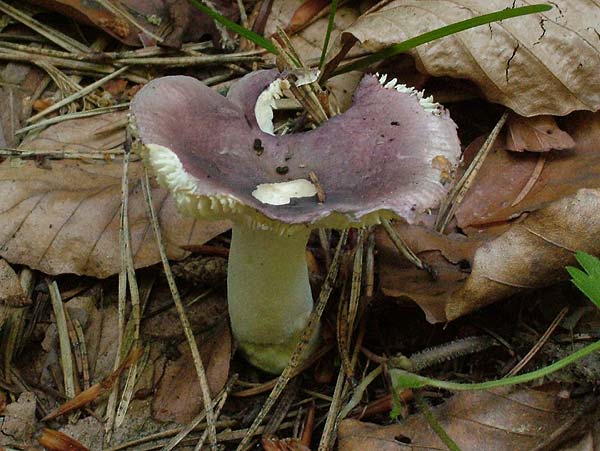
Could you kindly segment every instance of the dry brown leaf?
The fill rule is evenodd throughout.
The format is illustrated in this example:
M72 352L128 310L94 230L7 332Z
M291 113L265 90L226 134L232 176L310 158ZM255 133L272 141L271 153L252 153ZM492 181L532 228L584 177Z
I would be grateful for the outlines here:
M467 194L456 214L458 224L463 230L472 227L480 227L517 217L523 212L533 211L565 196L572 194L581 188L600 188L600 114L581 112L569 116L565 122L566 128L575 141L574 149L550 153L536 182L526 196L519 204L513 205L514 201L530 179L538 161L537 155L508 153L502 147L502 143L498 142L478 173L476 183ZM466 160L481 145L481 138L466 150L465 155Z
M420 70L431 75L467 79L473 81L490 101L505 105L522 116L546 115L565 115L575 110L598 110L600 106L600 59L598 55L600 50L597 27L600 22L600 4L583 0L555 0L552 11L512 19L468 30L418 47L410 51L414 57ZM338 54L344 43L357 39L366 51L376 51L431 30L479 15L513 7L514 0L463 0L450 2L438 0L394 0L380 3L345 30L342 37L329 54L329 61Z
M574 148L575 143L569 134L560 129L552 116L545 115L526 118L512 113L507 120L506 145L506 149L518 152L528 151L533 152L546 152L553 149L558 150Z
M5 260L0 259L0 312L3 306L16 307L21 307L31 302L23 290L18 276L15 272ZM2 315L0 314L0 325L2 322Z
M136 20L137 26L125 17L114 13L97 2L92 2L81 0L30 0L44 7L57 11L79 22L87 25L92 24L126 44L134 46L140 46L144 43L148 43L149 37L140 30L139 26L153 33L157 33L166 40L162 44L171 47L179 47L182 42L199 40L202 36L208 34L219 37L213 21L207 16L194 7L186 0L122 0L118 2L121 8ZM239 9L234 2L218 0L213 3L222 14L235 21L239 16Z
M166 362L164 370L159 370L159 365L155 365L155 377L160 378L152 404L154 418L160 421L174 421L180 423L188 423L197 415L202 407L202 398L196 372L187 342L182 342L178 348L180 354L177 360ZM227 321L222 321L219 325L199 336L197 341L201 357L205 368L210 390L213 395L223 388L227 381L232 350L232 342L231 335Z
M458 224L469 236L441 236L422 230L398 226L399 233L404 236L412 249L437 272L437 279L433 280L429 274L406 263L399 255L387 237L379 233L379 257L380 281L385 294L394 297L407 296L419 304L430 321L447 321L504 298L523 289L543 287L569 278L564 266L573 263L573 252L580 249L593 254L600 254L600 242L595 238L600 231L600 218L597 213L600 200L600 113L581 113L569 116L565 127L577 143L574 149L550 153L537 181L522 201L513 206L514 201L528 181L537 164L538 155L510 153L499 147L489 154L472 187L456 214Z
M451 320L527 288L540 288L569 278L564 266L575 263L572 252L579 249L593 254L600 254L600 243L596 238L600 230L600 218L597 214L597 209L600 204L600 189L582 189L576 193L553 203L531 214L521 222L513 224L508 230L497 237L470 245L479 245L472 260L452 265L439 251L420 256L439 273L445 275L435 281L423 270L414 275L415 283L406 284L406 274L398 262L402 260L388 238L383 236L379 243L380 255L379 266L382 289L386 295L397 297L406 296L414 300L425 312L429 321L434 322ZM470 273L463 271L462 267L472 268ZM452 238L448 238L447 246L452 246ZM408 269L414 274L416 270Z
M442 405L431 410L442 427L461 449L472 451L507 450L525 450L534 448L562 426L566 420L574 415L576 402L558 404L556 389L547 392L528 389L518 389L512 392L506 390L467 392L458 393ZM346 451L397 451L431 449L447 449L421 414L411 416L396 424L385 427L353 420L345 420L341 422L339 432L339 449Z
M0 256L13 263L23 264L49 274L74 273L104 278L119 271L119 218L122 163L117 159L113 161L99 161L51 160L42 168L32 161L7 160L0 164L0 188L4 194L0 199ZM63 122L46 129L38 137L20 146L26 149L88 152L109 150L120 146L124 140L124 129L110 130L111 126L125 119L125 113L113 113L94 117ZM154 188L152 194L163 232L163 240L170 258L177 259L187 255L182 246L202 243L227 229L226 222L201 222L180 216L171 197L161 188ZM152 229L146 217L146 209L140 185L141 162L132 162L130 171L129 217L133 251L136 267L148 266L160 260Z
M0 72L0 121L0 147L14 147L18 142L15 135L15 131L21 128L23 121L29 117L32 108L31 101L31 97L43 81L45 76L44 72L37 68L22 64L8 63Z

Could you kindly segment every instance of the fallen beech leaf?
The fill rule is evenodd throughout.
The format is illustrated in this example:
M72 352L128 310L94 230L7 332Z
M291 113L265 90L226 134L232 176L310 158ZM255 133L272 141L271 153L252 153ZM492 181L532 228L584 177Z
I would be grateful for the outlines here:
M46 75L41 69L22 64L8 63L0 72L0 79L2 82L0 85L0 147L12 147L16 146L18 142L14 133L23 125L23 121L29 117L31 106L30 101L31 97L38 88Z
M199 412L202 407L202 398L198 382L198 378L187 342L182 342L178 348L180 355L175 361L167 361L162 372L156 364L155 371L155 377L160 377L152 404L154 418L160 421L174 421L180 423L186 423L192 420ZM197 341L201 357L205 368L210 390L213 395L223 388L227 381L232 350L232 344L231 335L227 321L222 321L219 325L197 337Z
M564 266L575 263L573 252L580 249L593 254L600 254L600 243L596 238L600 231L600 218L597 214L597 209L600 204L600 189L581 189L532 213L520 222L512 224L509 229L497 236L474 237L469 244L477 247L473 259L453 264L439 250L418 255L421 259L433 267L439 277L434 282L427 272L403 267L400 263L402 259L386 236L379 234L379 264L380 282L384 293L390 296L411 298L425 311L428 321L435 322L452 320L472 311L500 300L526 288L540 288L569 278ZM451 237L446 237L446 247L457 245L465 246L464 238L459 241ZM470 274L463 271L461 266L472 268ZM407 283L407 274L412 274L412 283ZM412 251L421 252L418 246Z
M292 34L303 28L305 26L321 11L330 4L329 0L304 0L302 4L296 9L285 30L287 34Z
M522 116L548 114L561 116L576 110L598 110L600 106L600 61L597 57L600 47L596 31L600 18L600 4L581 0L555 0L553 9L545 13L520 17L470 29L410 50L420 70L434 76L446 76L471 80L479 87L488 100L505 105ZM479 15L513 7L514 0L463 0L450 2L435 0L394 0L390 2L381 2L346 29L328 56L329 62L337 56L344 45L357 39L364 50L373 52L431 30Z
M4 193L0 198L0 256L13 263L23 264L49 274L74 273L103 278L118 272L120 268L119 249L119 212L121 200L121 184L122 166L120 158L110 161L53 160L48 162L49 169L40 168L35 162L7 160L0 164L0 189ZM120 147L124 140L124 129L116 129L98 134L97 130L109 130L110 126L126 118L126 113L113 113L99 116L63 122L46 129L31 141L22 143L21 148L70 152L100 152ZM163 240L169 257L173 259L183 258L188 253L180 246L203 243L228 228L225 222L201 222L180 216L171 197L161 188L154 188L153 197L163 232ZM136 267L144 267L160 261L153 233L146 215L146 209L140 185L142 164L138 161L130 164L129 218L133 252Z
M49 451L88 451L88 448L73 438L59 431L46 428L42 432L42 434L38 440L39 444Z
M546 152L553 149L557 150L574 148L575 143L569 134L561 130L552 116L545 115L526 118L512 113L507 120L506 145L506 149L518 152L528 151L533 152Z
M0 259L0 310L3 306L14 307L20 307L32 303L24 292L18 276L15 272L5 260ZM2 320L2 316L0 313L0 324Z
M458 225L464 230L470 228L480 228L488 224L503 222L517 217L524 212L534 211L564 196L571 195L581 188L600 188L600 113L580 113L569 116L567 120L569 132L576 144L573 149L549 153L539 176L527 195L520 203L513 205L514 201L530 179L538 163L538 155L509 153L504 150L501 142L497 142L479 171L474 186L469 190L456 214ZM479 148L483 139L478 139L465 150L465 160Z
M117 3L136 20L137 24L152 33L161 33L161 29L168 30L163 44L172 47L180 47L182 42L197 41L204 35L209 34L218 40L219 35L212 19L190 5L187 0L121 0ZM30 0L45 8L54 10L86 25L92 24L124 43L133 46L140 46L149 39L136 25L122 16L116 14L97 3L83 0ZM239 9L235 3L219 0L212 2L223 15L235 21L239 18Z
M557 408L557 389L547 392L528 389L464 392L458 393L439 407L432 408L432 412L442 427L461 449L472 451L507 450L522 450L531 449L543 441L564 424L565 420L573 416L577 401ZM353 420L345 420L341 422L339 430L339 449L346 451L403 451L409 449L447 449L421 414L410 416L399 423L388 426L380 426Z

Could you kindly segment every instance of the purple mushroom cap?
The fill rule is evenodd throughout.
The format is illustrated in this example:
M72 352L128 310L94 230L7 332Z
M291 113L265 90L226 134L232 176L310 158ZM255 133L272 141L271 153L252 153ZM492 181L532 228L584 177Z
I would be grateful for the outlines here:
M428 209L436 208L447 192L449 177L460 157L460 148L455 125L446 111L412 89L373 75L365 75L355 94L352 107L311 131L280 136L269 134L259 127L255 112L256 99L282 74L272 70L250 73L232 87L226 98L196 79L184 76L163 77L150 82L134 98L131 108L133 123L140 140L146 147L157 146L171 152L168 157L146 158L161 183L171 188L182 210L201 216L238 219L241 213L250 214L252 223L290 227L298 225L341 227L378 222L379 216L400 217L412 224ZM311 172L316 175L325 197L323 202L316 196L292 198L288 204L272 205L258 200L253 194L259 185L311 178ZM174 175L168 171L175 166L179 172Z

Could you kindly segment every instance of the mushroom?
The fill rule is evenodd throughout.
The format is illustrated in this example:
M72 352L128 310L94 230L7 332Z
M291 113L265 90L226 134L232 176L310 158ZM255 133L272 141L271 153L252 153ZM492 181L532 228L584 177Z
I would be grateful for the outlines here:
M181 212L196 217L231 220L233 224L228 273L228 306L233 333L247 359L253 364L269 372L280 373L285 367L308 320L313 304L305 256L310 229L322 227L341 229L376 224L383 218L401 218L412 224L438 204L448 190L448 171L454 168L460 156L460 147L454 123L443 108L413 89L376 75L365 75L354 96L353 105L344 113L330 119L315 130L282 136L273 135L272 104L288 83L278 71L256 71L244 77L224 97L194 78L183 76L172 76L156 79L145 86L131 102L132 129L143 145L143 159L161 184L172 193ZM318 341L316 333L306 352L311 351Z

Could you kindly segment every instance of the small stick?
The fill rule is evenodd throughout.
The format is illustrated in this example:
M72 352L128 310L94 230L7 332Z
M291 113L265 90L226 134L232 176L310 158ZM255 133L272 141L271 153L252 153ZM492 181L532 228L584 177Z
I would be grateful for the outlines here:
M541 349L549 339L552 334L567 314L569 310L568 306L565 306L558 314L544 333L539 339L538 341L518 364L509 371L506 376L513 376L520 372Z
M452 189L446 198L441 204L436 222L434 227L442 234L473 183L487 156L493 147L495 141L507 119L509 112L507 109L501 117L462 177Z
M190 347L198 378L201 390L206 417L209 439L212 451L217 451L218 448L214 412L212 406L210 391L206 374L194 336L191 327L190 323L182 303L177 286L173 277L162 239L162 235L153 204L148 172L147 168L144 167L142 185L149 215L155 235L156 240L163 265L165 275L187 340ZM253 434L249 434L248 439L249 440Z
M93 83L76 93L50 106L27 120L28 123L34 122L54 111L76 100L85 96L112 79L115 78L124 72L129 69L127 65L121 68Z
M60 351L61 363L63 375L64 387L66 397L70 399L75 397L75 385L73 373L73 359L67 326L65 310L56 281L47 281L50 296L56 322L58 334Z
M91 53L91 49L72 38L36 20L14 7L0 0L0 11L27 26L65 50L72 52Z
M408 246L392 226L389 220L382 218L381 223L386 231L388 235L397 249L403 255L411 262L420 269L425 269L426 267L424 263L419 258Z
M544 167L547 156L547 153L539 153L538 160L534 169L531 175L526 184L511 204L511 207L513 207L520 203L529 193L537 181Z

